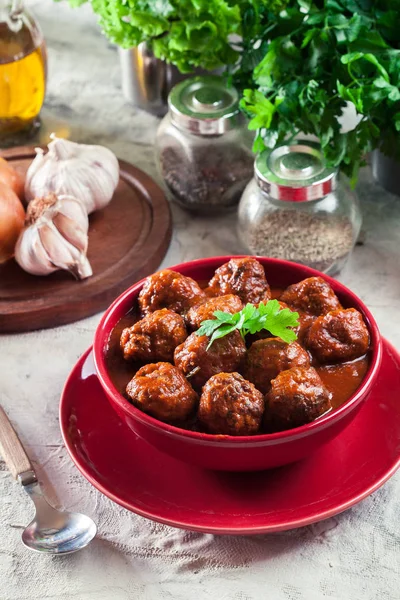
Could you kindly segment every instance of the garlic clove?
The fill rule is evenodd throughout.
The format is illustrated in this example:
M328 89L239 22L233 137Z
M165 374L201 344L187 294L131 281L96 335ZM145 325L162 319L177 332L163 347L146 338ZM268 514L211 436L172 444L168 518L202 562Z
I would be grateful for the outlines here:
M92 275L92 270L86 257L73 245L64 238L52 222L39 228L39 233L40 239L45 250L50 258L51 262L60 269L69 270L76 278L81 279Z
M87 250L88 241L87 232L83 229L77 226L75 221L66 216L60 212L53 218L53 222L55 226L63 238L64 238L77 249L82 252L86 252Z
M84 205L76 198L66 195L50 194L43 198L36 198L28 206L26 226L19 238L16 249L16 260L23 269L35 275L46 275L57 270L69 270L77 279L83 279L92 275L92 270L86 255L88 243L88 217Z
M69 198L69 202L61 202L58 207L59 212L68 218L79 223L81 228L87 233L88 225L87 212L85 207L83 203L72 196L64 195L60 195L59 198L62 199Z
M38 229L29 227L20 236L15 249L15 258L20 267L22 268L30 274L40 276L49 274L59 269L51 261L41 242Z
M54 265L63 268L67 267L72 261L78 257L79 251L71 246L73 246L63 238L51 221L47 224L42 225L39 229L39 237L45 251ZM76 255L72 256L75 249Z

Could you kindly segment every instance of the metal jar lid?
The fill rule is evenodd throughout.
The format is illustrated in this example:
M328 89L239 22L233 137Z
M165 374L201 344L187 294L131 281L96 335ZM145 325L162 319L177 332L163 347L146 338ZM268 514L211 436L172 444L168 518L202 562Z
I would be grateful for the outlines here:
M257 157L255 164L255 176L259 187L271 197L277 200L297 202L301 202L320 199L336 189L337 183L337 169L326 167L323 155L319 144L306 140L296 140L288 144L284 144L263 152Z
M237 125L239 118L239 98L237 90L232 87L227 87L223 79L216 76L197 76L183 81L173 87L169 95L168 102L172 121L179 127L198 135L220 135Z

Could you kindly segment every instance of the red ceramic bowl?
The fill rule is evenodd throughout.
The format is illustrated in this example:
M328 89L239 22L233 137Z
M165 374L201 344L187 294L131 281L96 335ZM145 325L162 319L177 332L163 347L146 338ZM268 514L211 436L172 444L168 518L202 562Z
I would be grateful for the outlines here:
M377 376L381 361L382 345L380 334L375 321L370 312L359 298L339 282L310 268L285 261L267 258L255 257L263 264L270 287L283 288L311 276L322 276L333 288L344 307L354 307L362 313L369 328L371 339L370 365L363 382L354 395L337 409L307 425L278 433L236 437L232 436L218 436L185 430L162 422L140 411L127 401L115 388L108 374L105 362L105 356L111 332L120 319L132 308L142 287L144 280L137 283L121 295L106 311L96 331L94 342L94 359L99 380L113 408L134 433L163 452L189 463L210 469L236 471L254 471L280 466L302 459L339 434L354 418L369 394ZM170 268L201 282L209 280L217 268L232 257L224 256L197 260L175 266Z

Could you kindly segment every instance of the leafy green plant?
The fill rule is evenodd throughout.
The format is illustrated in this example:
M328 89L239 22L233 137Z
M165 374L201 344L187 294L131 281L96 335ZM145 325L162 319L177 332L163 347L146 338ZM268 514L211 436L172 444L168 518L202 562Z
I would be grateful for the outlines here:
M249 303L240 311L233 314L221 311L214 311L214 319L209 319L202 322L200 328L195 332L199 336L207 335L210 339L207 350L215 340L223 337L238 329L243 339L248 334L254 334L263 330L267 330L273 335L280 338L285 342L289 343L297 339L297 334L292 330L299 325L299 313L293 312L288 308L282 308L277 300L271 300L266 303L260 302L258 306Z
M70 0L70 4L76 6L89 1L94 11L99 17L100 24L107 38L124 48L133 47L144 41L150 43L156 56L176 65L182 72L190 72L197 67L211 70L221 66L235 63L238 58L238 52L234 50L229 42L229 36L239 32L241 23L240 3L227 0Z
M211 70L221 67L237 65L241 55L246 57L243 61L243 68L250 72L263 56L261 52L250 47L251 41L247 31L252 35L263 36L265 28L261 19L267 11L278 12L286 5L287 0L91 0L68 0L74 8L88 1L97 15L104 32L109 39L122 47L128 48L136 46L145 41L151 45L156 56L175 65L183 72L191 72L195 67ZM232 42L232 36L239 37L242 41ZM256 20L259 25L259 30L255 25Z
M254 69L252 84L244 90L241 106L251 119L249 127L257 131L254 149L260 151L302 133L316 135L319 139L328 165L342 168L354 183L366 152L377 147L392 156L400 158L399 130L400 124L400 0L290 0L285 10L272 18L268 15L270 29L267 41L263 40L265 52L263 58ZM338 120L348 102L353 103L360 116L360 121L354 130L342 134ZM242 73L237 79L242 82ZM255 28L261 28L257 22Z
M123 47L133 47L144 41L151 44L156 56L174 64L183 72L191 72L196 66L211 70L226 65L229 79L243 92L241 107L250 118L250 129L257 131L254 147L256 153L301 133L315 135L320 141L328 166L339 167L355 182L366 152L378 147L387 154L400 159L400 0L78 0L69 0L73 6L89 1L108 38ZM353 131L343 133L338 119L350 101L361 117Z

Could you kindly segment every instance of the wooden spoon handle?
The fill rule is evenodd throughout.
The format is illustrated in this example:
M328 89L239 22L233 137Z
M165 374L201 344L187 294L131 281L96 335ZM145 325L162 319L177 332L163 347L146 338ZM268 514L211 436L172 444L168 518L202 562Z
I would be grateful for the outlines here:
M16 478L23 473L29 471L33 471L32 465L18 437L1 405L0 408L0 453L4 460L12 475Z

